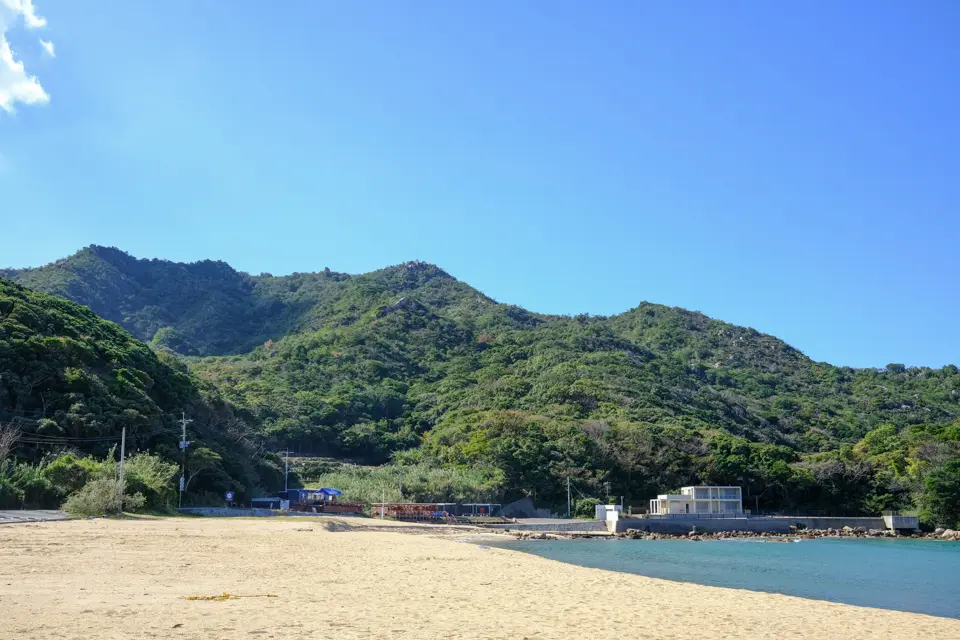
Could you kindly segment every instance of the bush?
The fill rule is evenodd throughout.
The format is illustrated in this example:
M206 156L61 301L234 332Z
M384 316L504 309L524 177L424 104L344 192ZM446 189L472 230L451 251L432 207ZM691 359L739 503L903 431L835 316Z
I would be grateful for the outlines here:
M139 453L125 460L125 480L127 494L141 494L145 500L145 506L151 510L164 511L171 509L175 504L177 493L174 479L178 472L177 465L165 461L157 456L144 453Z
M53 487L57 494L56 504L62 503L65 498L83 488L92 478L107 478L113 475L114 469L112 462L100 462L93 458L82 456L72 453L63 453L41 468L41 474Z
M83 488L69 496L62 506L63 510L73 515L84 516L102 515L117 512L120 506L119 501L119 481L115 479L100 478L89 481ZM140 509L144 506L146 500L142 493L124 494L124 508L133 511Z
M42 467L23 463L14 465L12 473L8 478L22 496L20 508L31 509L43 509L56 504L58 500L56 489L42 474Z
M323 475L332 473L338 470L343 466L342 462L328 458L302 458L295 461L291 464L291 471L295 471L300 478L305 481L310 481Z
M594 519L596 516L595 506L600 505L604 502L596 498L585 498L575 501L574 507L574 518Z
M496 470L480 468L443 468L423 463L415 465L386 465L379 467L366 467L344 466L336 471L317 477L316 486L338 488L344 492L344 499L366 503L406 501L419 502L471 502L496 501L501 494L503 480Z

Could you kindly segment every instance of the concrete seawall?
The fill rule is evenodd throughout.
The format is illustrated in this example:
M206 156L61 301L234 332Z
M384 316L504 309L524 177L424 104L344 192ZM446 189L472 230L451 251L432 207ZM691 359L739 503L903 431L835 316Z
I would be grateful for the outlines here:
M615 532L620 533L632 529L656 533L675 535L687 534L695 528L697 532L710 533L729 531L743 531L775 533L789 533L792 522L787 520L733 519L665 519L625 518L610 523L611 527L615 524Z
M864 527L868 529L887 529L886 525L882 517L794 517L790 518L782 518L792 524L797 523L801 523L809 529L841 529L845 526L849 526L853 528L860 527Z
M886 529L883 518L851 517L765 517L763 518L665 518L661 519L649 518L623 518L609 523L610 530L618 533L633 529L657 533L680 535L688 533L695 527L698 532L711 533L730 531L745 531L761 533L789 533L792 526L800 525L807 529L841 529L846 526L853 528L862 527L869 529Z

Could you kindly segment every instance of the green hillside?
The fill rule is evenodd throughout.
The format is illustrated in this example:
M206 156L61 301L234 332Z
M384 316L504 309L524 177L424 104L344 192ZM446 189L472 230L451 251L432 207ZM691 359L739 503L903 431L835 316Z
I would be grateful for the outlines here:
M498 303L432 265L413 262L357 276L333 273L246 276L221 263L182 264L137 260L117 250L92 247L52 266L6 274L27 285L74 299L121 323L136 335L191 356L192 372L249 414L272 446L368 462L424 463L481 469L496 477L505 499L530 492L546 503L562 501L568 476L586 493L624 495L635 502L681 484L703 481L744 485L753 507L840 513L895 508L941 509L928 500L928 479L950 486L951 463L960 457L960 375L956 367L855 369L814 362L777 338L684 310L646 303L615 317L548 317Z
M121 429L126 426L128 452L149 451L178 464L181 458L178 443L180 430L176 422L182 412L192 419L188 439L199 441L189 458L190 493L195 500L233 488L245 494L260 487L276 487L282 480L277 460L262 457L259 435L251 429L244 415L223 401L216 389L200 382L170 352L154 351L115 324L105 321L77 304L27 289L0 278L0 424L21 432L11 455L21 463L43 464L51 456L70 451L102 458L118 443ZM0 470L0 501L5 507L26 505L56 507L64 496L42 482L16 484L26 470L6 463ZM17 500L11 487L20 487Z

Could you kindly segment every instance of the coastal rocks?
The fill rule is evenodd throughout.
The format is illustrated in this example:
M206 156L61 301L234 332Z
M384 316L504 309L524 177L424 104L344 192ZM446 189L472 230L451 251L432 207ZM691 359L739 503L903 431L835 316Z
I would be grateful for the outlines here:
M869 529L865 527L848 527L838 529L831 528L823 529L793 529L788 533L759 532L755 531L729 531L706 533L701 529L677 534L658 533L636 529L630 529L615 535L620 538L648 540L679 539L696 541L734 539L738 538L749 539L759 539L778 542L826 538L909 538L960 542L960 530L941 529L931 533L909 532L900 532L883 529Z
M939 527L935 529L933 533L937 536L941 536L946 530L946 529L942 527Z
M775 542L825 538L864 538L869 537L876 538L899 537L898 533L882 529L868 529L864 527L842 529L812 529L792 530L788 533L745 531L726 531L710 533L695 530L685 533L670 534L658 533L635 529L630 529L615 535L620 538L649 540L670 539L680 539L696 541L709 540L742 539L760 539ZM953 532L951 536L955 534L960 541L960 532ZM954 539L952 536L944 539Z
M513 535L519 540L554 540L563 539L566 537L560 535L538 531L527 531L525 532L513 532Z

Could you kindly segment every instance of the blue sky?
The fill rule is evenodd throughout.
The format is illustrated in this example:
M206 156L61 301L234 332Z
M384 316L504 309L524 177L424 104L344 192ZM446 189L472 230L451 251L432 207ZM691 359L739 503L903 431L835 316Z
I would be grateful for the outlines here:
M960 4L949 0L749 3L517 2L108 2L104 0L35 0L33 29L24 24L25 0L0 0L0 24L22 73L0 60L0 103L18 81L21 98L0 113L0 267L46 264L91 243L117 246L137 256L189 261L215 257L248 272L337 271L363 272L412 259L431 261L497 299L543 312L614 314L646 300L689 308L781 337L815 359L851 366L960 364L958 241L960 237Z

